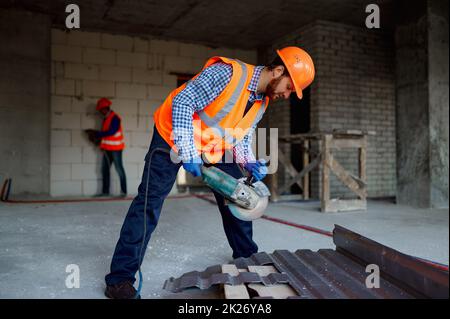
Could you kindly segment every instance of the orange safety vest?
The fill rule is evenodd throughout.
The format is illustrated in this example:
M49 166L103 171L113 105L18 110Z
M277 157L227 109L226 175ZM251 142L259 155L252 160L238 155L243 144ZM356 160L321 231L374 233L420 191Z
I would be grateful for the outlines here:
M207 61L203 69L217 62L223 62L231 65L233 70L232 76L230 81L223 91L214 101L199 112L195 112L193 117L194 137L194 142L199 155L203 154L207 161L211 163L216 163L220 161L225 151L234 147L262 117L268 105L269 100L267 97L261 101L255 101L253 105L244 116L244 112L251 92L247 88L251 80L255 66L247 64L235 59L231 59L223 57L213 57ZM166 142L176 151L176 146L174 145L172 125L172 103L175 96L187 86L187 82L178 88L172 91L163 103L154 113L154 122L159 133ZM199 72L191 81L195 79L200 73Z
M101 138L100 148L104 150L113 151L117 151L122 150L125 148L124 137L123 133L122 124L120 124L118 131L113 135ZM102 126L102 131L106 131L109 130L110 125L113 118L116 116L120 118L115 112L111 111L110 112L104 120Z

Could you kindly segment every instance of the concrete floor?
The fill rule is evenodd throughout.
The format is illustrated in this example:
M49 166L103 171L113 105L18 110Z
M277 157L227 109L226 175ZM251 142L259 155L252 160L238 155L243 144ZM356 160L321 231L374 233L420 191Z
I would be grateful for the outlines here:
M0 204L0 298L103 298L104 276L108 271L111 258L123 219L131 201L93 202L69 204ZM167 199L157 230L153 235L143 266L144 280L142 298L183 298L196 297L211 298L217 296L217 287L206 291L195 289L179 294L172 294L161 289L164 281L172 276L177 277L188 271L202 270L211 265L227 263L231 260L231 251L227 243L217 209L209 203L195 198ZM343 226L405 253L447 264L449 260L449 210L424 210L405 207L382 201L369 201L368 212L354 212L327 214L319 213L319 202L284 202L270 205L267 211L268 215L332 231L334 223ZM254 223L255 240L259 245L261 251L271 252L276 249L307 249L334 248L331 238L310 232L264 220L259 220ZM66 289L66 267L70 264L77 264L80 269L80 289Z

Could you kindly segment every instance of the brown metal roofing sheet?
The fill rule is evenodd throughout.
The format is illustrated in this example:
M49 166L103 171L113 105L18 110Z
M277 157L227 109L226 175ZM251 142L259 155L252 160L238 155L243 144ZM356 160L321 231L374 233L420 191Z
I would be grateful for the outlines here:
M249 283L258 283L268 286L287 282L298 294L297 298L303 298L314 299L319 298L348 299L359 298L366 299L379 298L400 299L417 297L422 298L448 298L448 272L437 268L414 257L408 256L373 241L339 226L335 227L333 240L337 246L336 250L322 249L317 252L301 249L293 253L286 250L277 250L270 254L263 252L255 254L248 258L240 258L233 261L238 269L246 269L254 264L258 266L271 265L276 268L279 273L273 273L267 276L260 276L256 273L250 272L242 272L236 276L222 273L221 265L209 267L203 272L193 272L187 273L177 279L171 278L165 282L164 288L173 292L179 292L186 288L197 287L201 289L206 289L216 284L239 285ZM367 264L377 264L381 269L380 288L366 288L366 282L367 274L366 269Z

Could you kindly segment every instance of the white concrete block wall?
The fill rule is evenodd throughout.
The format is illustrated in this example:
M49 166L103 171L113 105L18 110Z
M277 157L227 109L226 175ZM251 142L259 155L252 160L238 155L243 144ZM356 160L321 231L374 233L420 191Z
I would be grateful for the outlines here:
M206 46L147 38L134 37L101 33L76 31L67 32L52 28L51 110L51 196L69 196L92 195L101 192L101 152L88 141L83 130L90 128L100 129L102 119L95 109L97 98L104 97L110 98L113 103L112 108L122 117L126 146L124 153L124 160L129 194L135 194L141 178L144 165L144 160L153 132L153 113L171 91L177 87L177 77L174 73L196 74L209 57L217 55L238 58L249 63L256 63L257 58L256 51L235 50L226 48L213 49ZM111 192L117 194L121 191L117 174L112 166L111 171Z

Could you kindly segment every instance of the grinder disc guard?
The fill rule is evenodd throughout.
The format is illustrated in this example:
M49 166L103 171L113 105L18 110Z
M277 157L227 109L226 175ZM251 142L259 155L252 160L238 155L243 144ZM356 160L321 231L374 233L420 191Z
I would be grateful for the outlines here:
M231 202L228 205L231 212L235 217L245 221L253 220L261 217L268 205L268 198L270 195L270 191L264 183L260 181L256 182L251 185L245 183L246 178L237 179L215 167L208 167L202 166L202 173L203 181L210 187L222 195Z

